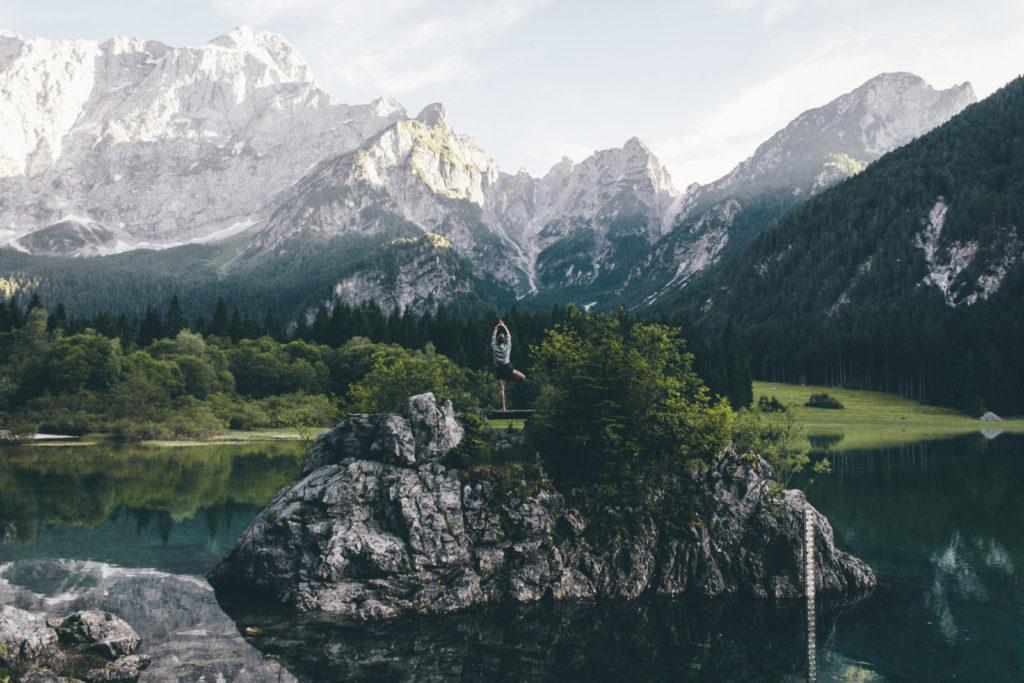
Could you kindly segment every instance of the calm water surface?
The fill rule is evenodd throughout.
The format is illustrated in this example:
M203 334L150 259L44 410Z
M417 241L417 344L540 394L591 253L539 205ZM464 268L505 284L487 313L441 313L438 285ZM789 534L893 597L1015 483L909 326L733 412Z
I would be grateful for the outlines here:
M227 615L202 577L277 490L298 473L298 447L251 445L153 451L113 451L93 448L0 450L0 603L57 613L95 606L121 614L139 630L154 661L148 680L432 680L607 679L630 680L805 680L809 668L803 604L774 606L735 600L707 603L660 601L603 605L548 605L475 611L450 617L414 619L367 628L293 620L250 605L232 605ZM980 436L894 449L819 455L832 461L832 472L802 483L813 503L832 520L840 544L868 561L880 575L879 589L855 601L818 601L815 668L818 680L1024 680L1024 588L1017 568L1024 568L1024 438L1004 435L990 441Z

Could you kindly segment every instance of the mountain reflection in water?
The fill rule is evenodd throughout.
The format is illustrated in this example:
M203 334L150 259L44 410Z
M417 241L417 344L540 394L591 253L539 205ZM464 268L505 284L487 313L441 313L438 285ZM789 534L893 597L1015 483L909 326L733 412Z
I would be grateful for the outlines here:
M445 617L423 617L364 627L291 617L250 604L221 607L203 577L279 488L298 474L301 445L205 446L186 449L0 449L0 602L57 614L88 607L107 609L128 619L145 639L144 650L155 658L146 680L328 681L333 680L555 680L804 680L808 670L805 606L730 599L710 603L658 600L603 604L550 604L475 610ZM990 442L981 436L893 449L828 454L833 471L803 483L813 504L832 521L839 545L870 562L881 582L873 594L847 605L818 596L816 680L1024 680L1024 584L1019 573L1024 564L1024 438L1005 433Z
M804 604L798 600L775 605L759 601L728 599L711 601L650 599L631 602L564 602L474 609L454 615L417 617L363 626L309 617L289 617L248 605L224 605L254 646L278 659L302 681L373 680L462 680L481 681L504 680L800 680L807 671ZM818 637L828 641L847 602L830 599L818 601Z

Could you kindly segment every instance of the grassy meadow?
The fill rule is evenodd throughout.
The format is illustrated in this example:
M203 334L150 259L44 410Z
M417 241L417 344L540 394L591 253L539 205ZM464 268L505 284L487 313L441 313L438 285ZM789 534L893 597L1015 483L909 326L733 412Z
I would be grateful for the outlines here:
M774 383L757 381L753 383L755 401L761 396L773 396L793 410L797 420L810 437L831 437L840 439L829 447L835 450L867 449L893 446L925 440L947 438L988 429L1010 432L1024 432L1024 418L1008 419L998 422L982 422L975 416L969 416L951 409L932 406L882 392ZM845 408L839 409L810 408L804 405L811 393L827 393L841 402Z

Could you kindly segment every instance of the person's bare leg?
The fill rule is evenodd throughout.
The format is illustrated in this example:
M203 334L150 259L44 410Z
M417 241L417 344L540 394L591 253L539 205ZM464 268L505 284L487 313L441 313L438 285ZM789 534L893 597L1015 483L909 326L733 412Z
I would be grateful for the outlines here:
M525 379L525 375L521 372L517 370L513 370L513 376L515 380L520 381L524 381Z
M505 386L505 380L501 379L499 382L499 388L501 401L502 411L507 411L506 405Z

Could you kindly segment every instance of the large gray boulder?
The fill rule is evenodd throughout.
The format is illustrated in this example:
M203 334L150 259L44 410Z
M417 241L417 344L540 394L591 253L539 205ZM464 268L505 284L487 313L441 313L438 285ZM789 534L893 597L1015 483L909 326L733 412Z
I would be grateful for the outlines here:
M450 400L438 402L432 392L410 397L400 415L378 415L354 414L335 429L319 436L304 460L303 475L308 474L318 468L349 458L367 458L399 466L412 466L437 460L442 457L462 439L463 431L457 420Z
M557 599L633 598L646 594L715 596L737 592L776 600L804 595L802 560L803 515L808 503L799 491L777 492L768 464L756 455L724 451L698 482L704 503L697 522L672 531L662 520L647 520L620 543L594 545L588 519L548 486L525 497L484 480L468 480L439 461L463 436L449 403L439 405L431 394L411 398L402 415L380 416L356 415L318 439L306 460L303 478L283 488L208 576L220 596L259 594L300 611L323 612L361 621L389 618L409 613L447 613L485 602L533 603L547 596ZM875 585L871 568L835 547L831 526L817 514L815 581L820 592L858 590Z
M108 612L97 610L85 610L71 614L57 621L54 626L62 645L76 646L85 652L98 655L110 660L134 654L141 643L141 638L129 624Z
M0 670L6 669L17 672L33 668L57 668L64 663L64 655L59 646L57 633L47 623L44 616L25 611L9 605L0 607Z
M110 613L93 610L77 612L49 623L44 616L9 606L0 607L0 680L6 674L13 674L16 680L40 683L83 680L87 683L134 683L151 661L147 655L134 654L142 641L129 625ZM57 675L54 670L71 674L67 677Z

